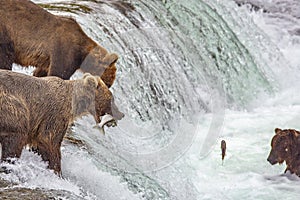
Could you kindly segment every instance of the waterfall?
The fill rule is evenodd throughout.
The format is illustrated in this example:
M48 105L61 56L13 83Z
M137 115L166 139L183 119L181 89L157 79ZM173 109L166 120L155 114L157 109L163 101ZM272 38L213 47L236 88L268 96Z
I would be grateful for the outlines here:
M195 174L186 163L185 155L195 141L195 136L202 135L203 139L198 157L206 157L214 146L221 131L226 109L246 110L251 108L252 103L262 98L268 98L278 92L277 77L274 73L280 74L280 65L284 60L278 50L254 24L248 24L247 19L242 18L234 2L224 2L204 0L185 0L181 1L171 0L119 0L115 1L103 0L66 0L34 0L40 5L52 13L75 18L89 36L109 51L117 53L120 58L117 65L117 77L112 89L117 104L121 111L125 113L125 117L116 128L110 128L104 138L92 128L93 121L88 118L79 120L73 130L75 138L85 141L84 151L88 152L87 156L96 170L120 177L120 181L126 183L129 190L145 199L197 199L199 194L190 179ZM70 168L64 172L74 182L84 185L83 177L74 175ZM79 153L75 154L77 147L66 145L63 155L83 156ZM207 124L207 130L200 129L198 124ZM86 187L82 186L87 191L93 181L89 180ZM98 198L96 190L91 190ZM65 159L69 164L73 160Z

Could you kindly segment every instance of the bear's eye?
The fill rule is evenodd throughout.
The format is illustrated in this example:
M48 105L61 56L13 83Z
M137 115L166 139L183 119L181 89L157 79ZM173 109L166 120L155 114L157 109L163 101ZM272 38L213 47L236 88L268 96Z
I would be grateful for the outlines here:
M285 148L286 153L288 150L288 148Z

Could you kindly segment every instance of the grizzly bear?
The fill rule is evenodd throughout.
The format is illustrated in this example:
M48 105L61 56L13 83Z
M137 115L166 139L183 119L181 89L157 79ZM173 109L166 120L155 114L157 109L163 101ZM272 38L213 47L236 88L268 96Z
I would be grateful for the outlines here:
M57 76L63 79L69 79L74 72L78 69L84 72L88 72L94 75L100 76L106 85L110 87L115 80L116 68L115 64L118 59L117 54L109 53L85 34L79 25L74 19L61 16L53 15L32 2L28 0L2 0L0 8L0 57L1 69L6 69L11 70L13 62L25 66L35 66L36 68L33 75L38 77L49 76Z
M281 164L285 161L287 166L285 173L288 171L293 174L294 173L298 176L300 176L300 132L297 131L293 129L288 129L282 130L276 127L275 131L276 135L272 138L271 145L272 148L267 160L273 165L278 163Z
M61 158L60 147L64 136L70 123L71 123L77 118L88 113L92 115L97 123L101 123L101 117L107 114L111 115L116 120L120 120L124 115L118 109L114 103L112 94L100 77L85 74L83 79L73 80L64 80L60 78L51 76L39 78L6 70L0 70L0 142L2 146L2 161L8 161L12 158L19 158L23 147L27 145L33 147L41 156L44 161L48 161L49 168L60 174L61 170Z

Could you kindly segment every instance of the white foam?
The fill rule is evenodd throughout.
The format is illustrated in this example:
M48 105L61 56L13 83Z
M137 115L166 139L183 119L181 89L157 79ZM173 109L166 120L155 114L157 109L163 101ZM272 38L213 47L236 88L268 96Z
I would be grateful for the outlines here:
M125 200L130 199L132 200L139 199L139 196L134 194L128 190L126 183L120 183L120 177L116 176L113 176L110 174L101 170L100 166L95 165L93 158L87 152L83 150L79 150L73 147L66 147L63 152L63 157L62 161L64 170L63 175L69 177L70 181L74 182L79 185L87 191L97 196L97 199L116 199Z
M70 182L66 179L63 179L58 176L51 170L47 169L47 163L43 161L40 156L29 151L24 149L22 153L21 158L17 160L15 164L1 163L1 166L7 167L12 172L7 174L3 173L0 174L1 178L5 178L4 179L14 183L21 187L34 188L39 188L60 190L64 190L69 191L74 194L79 195L82 193L81 189L75 184Z

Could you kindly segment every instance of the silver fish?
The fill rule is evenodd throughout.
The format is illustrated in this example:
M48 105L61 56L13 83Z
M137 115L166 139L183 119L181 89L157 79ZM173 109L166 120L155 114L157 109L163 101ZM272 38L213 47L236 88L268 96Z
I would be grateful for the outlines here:
M94 126L93 128L95 128L99 130L101 132L99 133L105 134L104 126L110 127L114 127L117 126L116 120L111 116L111 115L107 114L101 117L100 118L100 123Z

